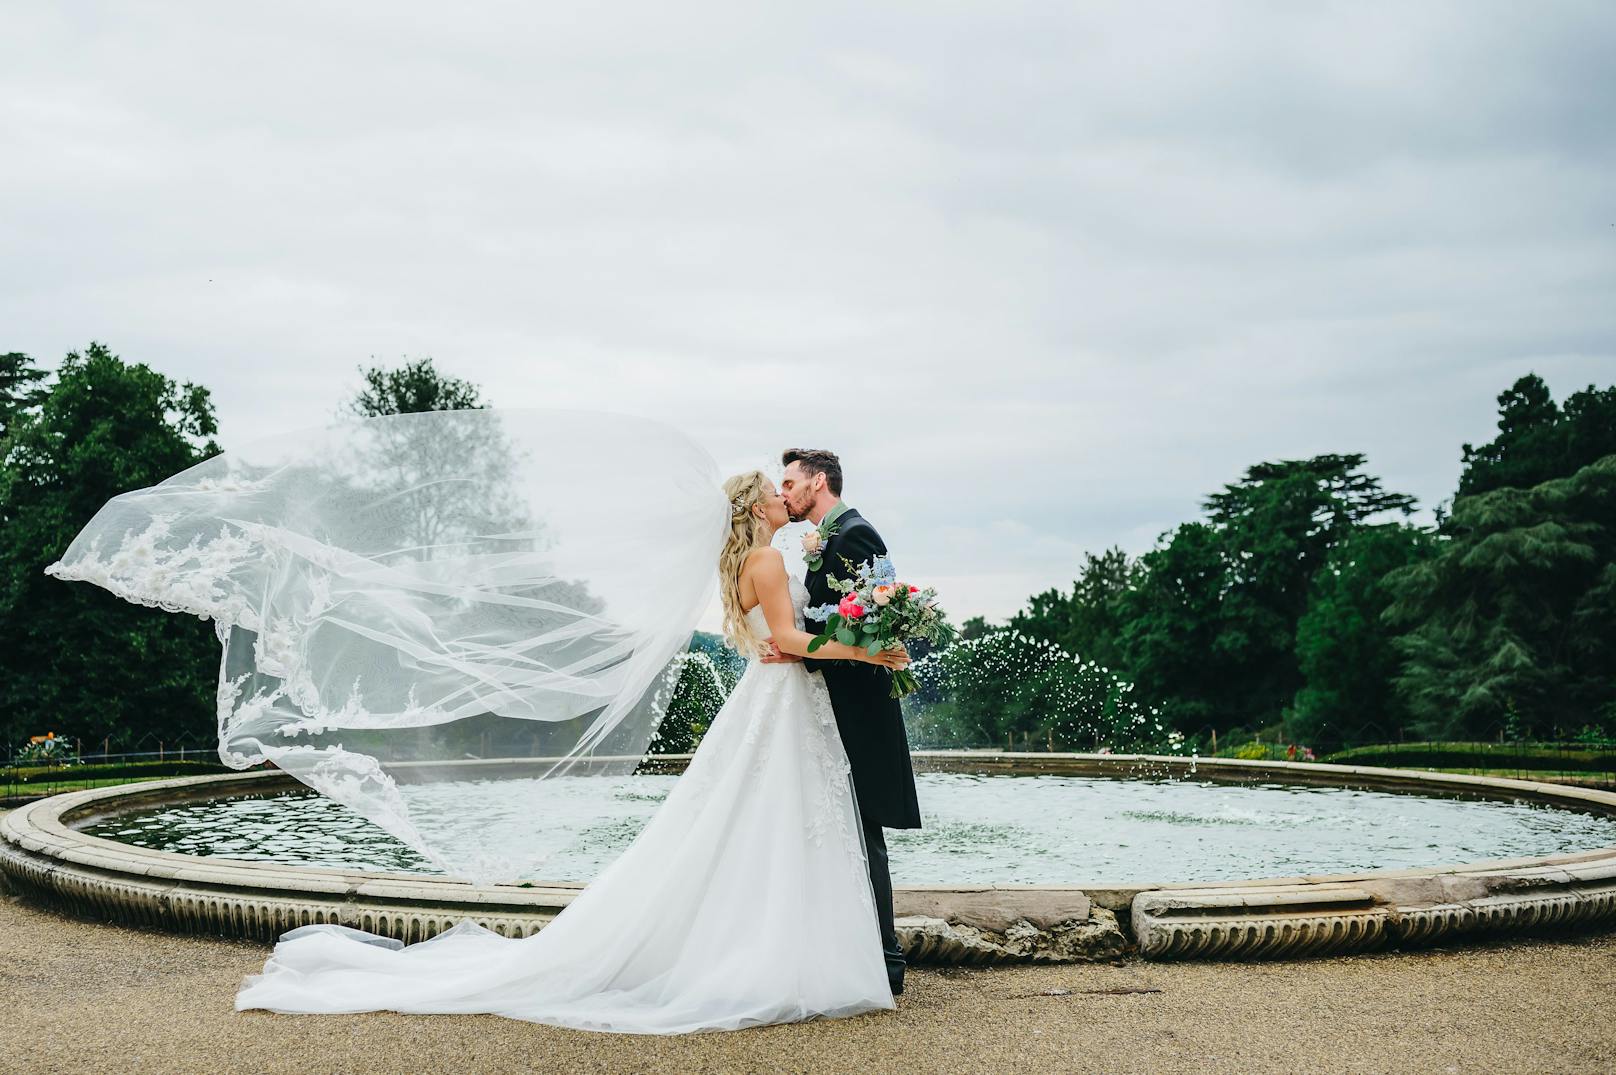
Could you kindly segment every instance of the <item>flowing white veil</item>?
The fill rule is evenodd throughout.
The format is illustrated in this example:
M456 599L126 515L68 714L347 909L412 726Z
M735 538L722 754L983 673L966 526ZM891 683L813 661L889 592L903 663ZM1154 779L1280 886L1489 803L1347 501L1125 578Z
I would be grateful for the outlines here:
M655 422L616 415L556 411L466 410L356 419L270 438L210 459L156 485L109 500L47 573L91 582L132 601L213 619L223 647L218 694L219 753L228 765L242 769L267 760L381 826L452 875L482 883L536 876L546 857L570 842L595 778L627 775L639 762L662 715L664 673L708 601L728 510L713 460L685 435Z

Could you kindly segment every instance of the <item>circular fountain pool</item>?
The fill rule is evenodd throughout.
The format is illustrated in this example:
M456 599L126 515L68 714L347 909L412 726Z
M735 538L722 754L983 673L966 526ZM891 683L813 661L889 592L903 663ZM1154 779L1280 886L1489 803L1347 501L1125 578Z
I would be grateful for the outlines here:
M1540 804L1269 782L1234 785L1195 779L1120 779L1090 776L923 773L918 776L924 828L890 835L894 883L917 885L1002 884L1150 884L1236 880L1245 877L1413 868L1437 863L1557 855L1616 845L1616 815L1574 812ZM440 874L437 868L381 829L331 799L290 789L274 796L162 805L100 821L82 830L91 835L160 851L296 866ZM541 818L567 834L540 867L546 882L586 882L628 845L678 778L670 775L642 775L618 781L582 777L562 796L553 781L472 782L400 788L416 816L431 814L431 798L485 799L489 816ZM523 826L503 822L488 829L520 840Z
M891 834L900 937L918 960L982 962L1113 959L1131 949L1148 958L1271 958L1418 945L1476 935L1587 928L1616 922L1616 791L1439 773L1325 765L1107 755L917 752L926 828ZM24 896L74 912L151 927L268 939L311 921L337 923L417 941L469 918L506 935L531 934L564 909L585 881L634 837L676 778L647 774L613 786L602 780L548 781L530 797L512 794L513 782L469 781L405 794L490 794L466 838L533 841L541 861L531 882L479 886L443 877L392 838L278 772L259 771L69 792L25 805L0 817L0 878ZM434 816L424 798L411 815Z

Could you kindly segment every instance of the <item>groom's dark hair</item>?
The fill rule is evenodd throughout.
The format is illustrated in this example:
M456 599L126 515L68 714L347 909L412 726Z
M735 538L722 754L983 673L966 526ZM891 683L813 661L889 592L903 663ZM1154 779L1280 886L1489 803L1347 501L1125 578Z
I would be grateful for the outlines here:
M795 462L806 475L825 474L827 486L832 494L839 497L842 491L843 480L841 465L837 455L827 450L809 449L787 449L782 456L782 466L788 466Z

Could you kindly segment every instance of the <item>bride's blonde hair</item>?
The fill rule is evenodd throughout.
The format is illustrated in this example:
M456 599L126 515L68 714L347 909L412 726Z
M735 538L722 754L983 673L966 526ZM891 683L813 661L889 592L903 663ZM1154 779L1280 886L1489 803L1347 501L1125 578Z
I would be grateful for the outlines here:
M741 575L746 559L752 550L763 546L763 521L752 510L763 500L767 480L762 471L753 470L727 478L723 487L731 508L730 527L721 551L718 565L723 613L723 629L726 640L743 656L749 657L763 653L764 646L751 627L741 603Z

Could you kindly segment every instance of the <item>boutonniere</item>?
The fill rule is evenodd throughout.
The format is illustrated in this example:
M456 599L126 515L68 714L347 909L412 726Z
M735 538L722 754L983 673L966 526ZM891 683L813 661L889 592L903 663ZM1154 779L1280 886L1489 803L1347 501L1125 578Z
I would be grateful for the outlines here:
M838 532L838 527L831 517L827 516L818 527L805 533L802 538L802 546L806 559L806 566L811 573L822 569L824 549L830 538Z

